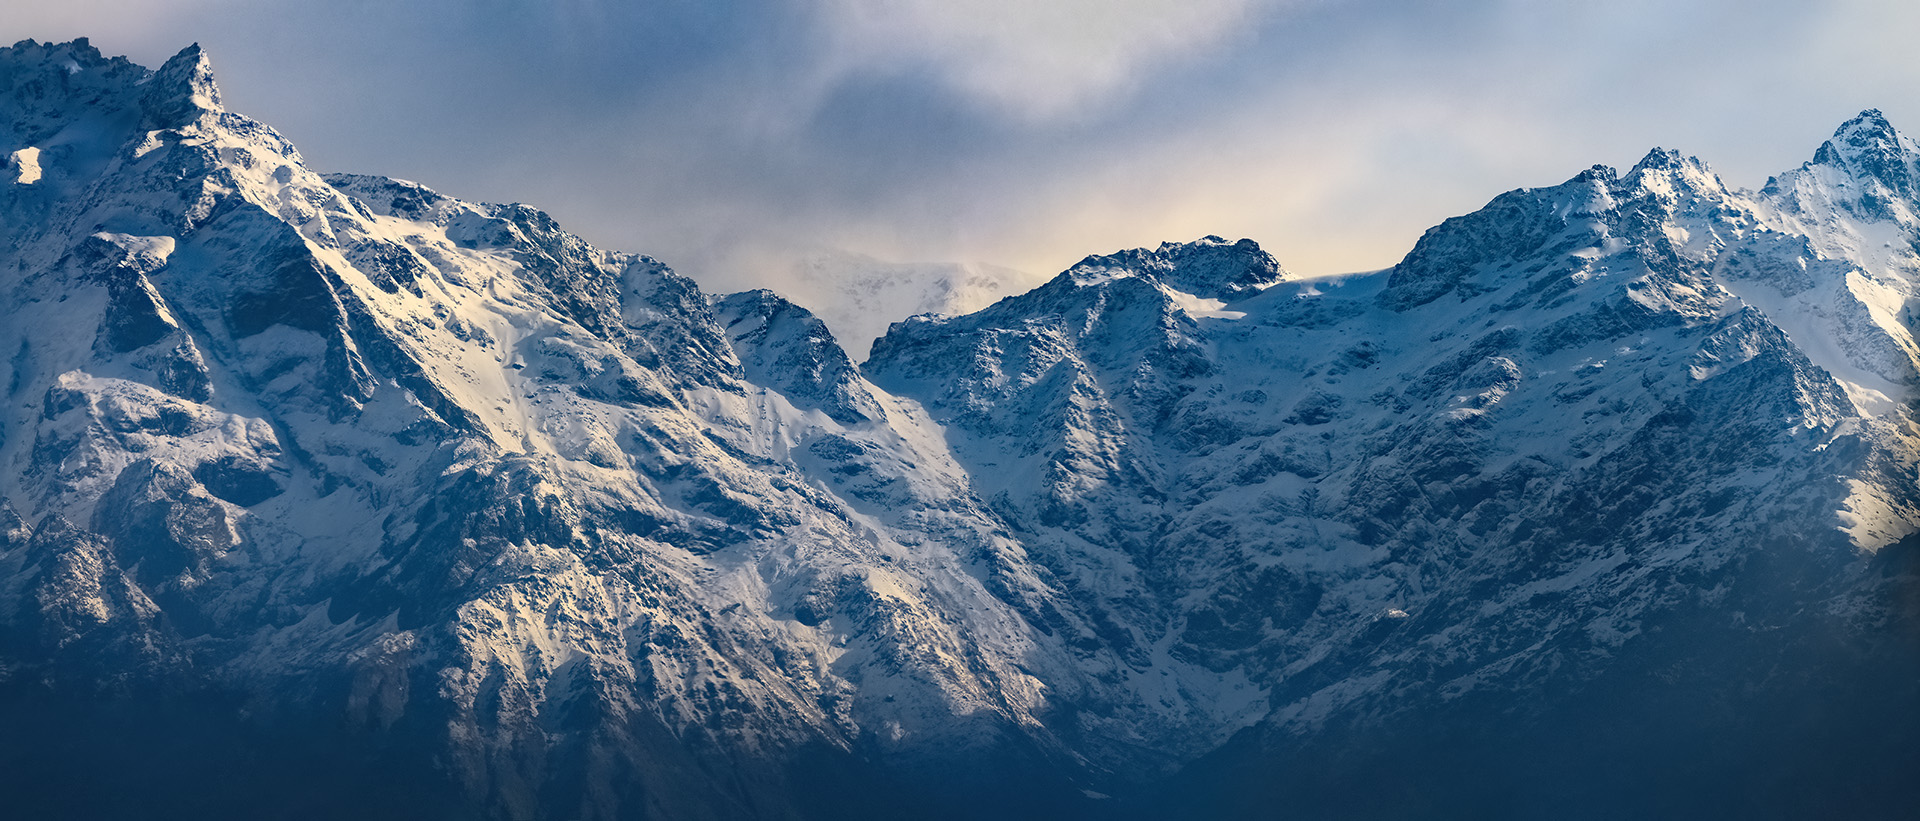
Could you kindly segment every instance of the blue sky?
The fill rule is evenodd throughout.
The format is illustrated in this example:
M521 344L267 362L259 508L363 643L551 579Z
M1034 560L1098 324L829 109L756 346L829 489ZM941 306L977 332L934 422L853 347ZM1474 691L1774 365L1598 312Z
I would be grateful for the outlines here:
M1804 160L1837 124L1866 106L1883 108L1896 124L1920 131L1920 62L1910 57L1920 4L1883 2L1368 0L793 0L614 2L599 0L428 0L414 3L70 0L11 9L0 21L4 40L90 37L100 49L153 67L191 41L211 53L229 108L266 120L295 141L315 168L406 177L463 198L534 203L597 244L652 254L718 288L774 284L795 258L828 247L899 261L981 261L1048 275L1086 254L1211 234L1254 237L1292 269L1312 274L1383 267L1397 261L1425 228L1514 187L1554 184L1595 163L1627 166L1656 144L1703 157L1731 184L1750 187Z

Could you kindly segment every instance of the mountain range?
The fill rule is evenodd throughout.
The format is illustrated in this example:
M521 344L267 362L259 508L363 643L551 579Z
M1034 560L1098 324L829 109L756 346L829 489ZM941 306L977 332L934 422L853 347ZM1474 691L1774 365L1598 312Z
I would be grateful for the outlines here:
M1046 283L964 315L919 314L892 324L857 363L816 313L770 290L711 295L653 258L592 247L533 206L467 203L401 179L315 172L273 128L223 108L206 54L192 46L151 71L89 45L24 41L0 56L0 729L0 790L28 817L844 818L849 817L1901 817L1920 797L1920 536L1915 289L1920 283L1920 146L1873 110L1848 121L1804 163L1752 191L1729 187L1702 161L1658 148L1626 172L1597 165L1558 185L1512 191L1429 230L1394 268L1340 277L1297 277L1251 240L1204 239L1088 257Z

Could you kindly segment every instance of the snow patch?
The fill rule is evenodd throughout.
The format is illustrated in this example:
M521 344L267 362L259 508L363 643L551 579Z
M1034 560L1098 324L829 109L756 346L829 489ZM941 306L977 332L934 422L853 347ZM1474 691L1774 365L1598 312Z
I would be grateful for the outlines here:
M9 164L15 171L15 184L30 185L39 181L42 177L42 168L39 162L40 148L30 146L13 152L9 156Z

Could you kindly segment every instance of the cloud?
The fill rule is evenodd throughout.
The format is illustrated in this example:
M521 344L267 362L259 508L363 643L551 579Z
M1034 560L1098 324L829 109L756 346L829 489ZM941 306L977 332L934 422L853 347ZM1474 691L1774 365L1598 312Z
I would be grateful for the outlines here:
M1142 74L1168 63L1207 51L1252 23L1258 11L1275 3L1257 0L934 0L827 0L816 5L828 45L826 69L830 75L855 72L931 69L961 93L1020 118L1041 121L1077 114L1135 88Z

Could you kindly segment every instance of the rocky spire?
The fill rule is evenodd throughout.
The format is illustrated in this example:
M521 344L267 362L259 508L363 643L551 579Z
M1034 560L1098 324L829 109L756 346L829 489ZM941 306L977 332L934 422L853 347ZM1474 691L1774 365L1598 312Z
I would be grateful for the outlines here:
M170 59L145 82L141 102L149 126L155 128L178 128L186 125L205 113L221 110L220 94L214 79L210 61L198 43L187 47Z

